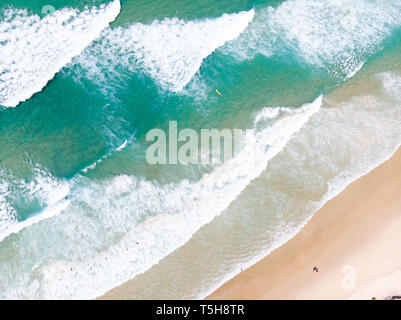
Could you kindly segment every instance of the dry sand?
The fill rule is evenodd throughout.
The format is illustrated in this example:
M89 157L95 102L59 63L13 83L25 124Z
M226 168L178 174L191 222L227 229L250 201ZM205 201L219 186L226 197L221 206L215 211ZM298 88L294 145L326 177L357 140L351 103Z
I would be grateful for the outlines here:
M208 299L370 299L374 298L381 299L395 295L401 295L401 149L392 158L350 185L341 193L322 207L296 236L262 260L229 281L208 297ZM318 272L312 270L316 265Z

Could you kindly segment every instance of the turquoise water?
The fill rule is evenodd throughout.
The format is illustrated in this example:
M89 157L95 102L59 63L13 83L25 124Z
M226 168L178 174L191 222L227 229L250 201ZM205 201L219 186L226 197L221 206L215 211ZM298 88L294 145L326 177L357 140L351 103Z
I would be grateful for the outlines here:
M216 252L206 278L188 270L182 282L202 285L173 293L168 278L154 291L143 293L146 298L163 297L196 297L211 290L217 283L293 234L321 204L352 180L365 173L394 152L400 140L398 116L400 81L401 4L397 1L357 0L351 7L345 0L239 1L53 1L54 13L42 12L47 1L1 1L0 8L0 182L0 296L4 298L93 298L145 271L150 283L159 277L150 268L162 259L167 271L181 260L181 268L189 258L187 253L177 261L169 254L186 243L196 246L197 237L211 248L217 247L213 239L235 234L230 244L230 259ZM149 165L146 160L146 133L155 127L167 130L170 120L176 120L180 129L241 128L250 134L238 161L221 165ZM366 102L344 101L351 96L360 97L366 90L376 98L374 123L365 113ZM368 156L356 152L373 127L383 130L382 140L366 139L365 150L377 150ZM228 213L234 205L236 215L246 220L237 225ZM335 148L340 140L346 146L344 155ZM256 237L244 247L241 241L249 238L248 232ZM361 107L353 113L344 107L351 104ZM352 123L347 128L329 127L346 122ZM306 166L292 172L301 158ZM359 113L369 119L357 121ZM328 107L340 107L338 114Z

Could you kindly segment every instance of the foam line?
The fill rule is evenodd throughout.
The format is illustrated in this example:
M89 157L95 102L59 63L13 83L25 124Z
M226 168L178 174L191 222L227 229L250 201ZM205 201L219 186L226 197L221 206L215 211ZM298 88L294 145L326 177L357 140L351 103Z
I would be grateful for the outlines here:
M27 100L34 94L41 91L62 67L69 63L73 57L78 55L95 39L100 35L101 31L109 25L118 15L120 11L120 2L116 0L109 4L98 7L89 8L82 12L67 8L56 11L51 15L41 18L37 15L31 15L25 10L7 9L4 13L5 20L0 22L0 54L2 60L0 66L0 105L7 107L15 107L21 102Z
M396 29L401 25L401 4L396 1L384 1L356 0L351 3L347 0L289 0L282 3L276 8L268 7L259 11L244 33L235 41L226 46L223 51L240 59L252 59L260 53L268 57L290 53L305 63L326 69L335 76L344 79L348 78L355 74L362 63L366 61L366 57L381 50L383 42Z
M94 46L87 49L75 62L83 68L85 72L95 80L102 79L101 74L109 74L106 79L115 77L116 66L124 67L132 72L143 71L152 77L163 89L175 92L181 91L198 71L204 59L226 43L238 37L246 28L255 15L253 10L232 14L225 14L217 18L189 21L167 18L161 21L157 20L149 24L135 23L126 28L107 29L103 33L101 38Z

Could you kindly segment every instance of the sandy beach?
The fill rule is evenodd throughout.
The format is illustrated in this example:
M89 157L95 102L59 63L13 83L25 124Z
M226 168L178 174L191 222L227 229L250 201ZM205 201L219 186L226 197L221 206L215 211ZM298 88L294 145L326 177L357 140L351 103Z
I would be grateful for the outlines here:
M326 203L310 220L296 236L262 260L229 281L208 297L208 299L373 299L383 299L401 294L401 149L392 158L361 178L351 184L335 198Z

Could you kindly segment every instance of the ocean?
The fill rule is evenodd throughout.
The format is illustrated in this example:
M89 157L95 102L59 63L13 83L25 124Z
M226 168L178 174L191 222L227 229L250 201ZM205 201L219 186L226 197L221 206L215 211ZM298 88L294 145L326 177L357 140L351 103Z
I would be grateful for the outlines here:
M401 2L397 0L292 0L283 1L171 0L88 0L0 0L0 299L93 299L133 278L133 289L129 298L166 299L203 298L224 282L265 256L296 234L322 205L340 192L350 183L388 159L401 144ZM157 128L168 133L170 121L176 121L179 129L241 129L245 134L242 149L230 162L205 164L149 164L146 155L150 144L146 137L150 130Z

